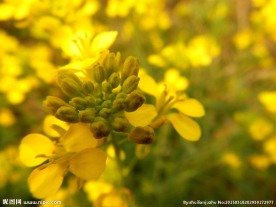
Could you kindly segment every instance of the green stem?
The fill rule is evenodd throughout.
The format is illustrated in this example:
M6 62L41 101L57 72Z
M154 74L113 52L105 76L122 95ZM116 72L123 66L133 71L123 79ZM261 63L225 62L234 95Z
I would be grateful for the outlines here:
M117 165L118 170L120 175L119 182L120 182L119 185L123 185L123 175L122 162L120 158L120 148L119 144L116 139L116 136L114 136L113 132L111 138L112 142L115 152L115 157Z

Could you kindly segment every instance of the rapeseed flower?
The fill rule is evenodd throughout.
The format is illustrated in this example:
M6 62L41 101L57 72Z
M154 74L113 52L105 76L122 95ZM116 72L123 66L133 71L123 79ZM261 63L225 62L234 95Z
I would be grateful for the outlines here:
M130 194L129 190L125 188L123 189L116 189L112 184L105 181L90 181L85 184L84 189L85 191L88 195L89 200L90 200L94 203L95 207L127 207L128 205L127 201L129 200Z
M266 169L271 165L271 161L267 155L262 154L260 155L254 155L250 156L249 161L251 165L257 169L261 170L265 170Z
M223 162L231 167L231 168L236 169L240 168L242 163L241 162L241 161L237 154L233 152L228 152L224 154L223 153L222 160Z
M107 155L104 151L98 148L98 141L93 136L89 128L86 124L72 124L67 132L60 138L59 142L54 142L47 137L41 134L30 134L24 137L19 147L21 160L25 165L30 167L40 165L40 166L33 170L28 179L30 190L35 197L40 198L45 198L52 195L57 192L61 185L66 174L69 171L80 179L86 180L97 179L103 172L105 168Z
M75 38L72 40L70 45L67 49L67 53L68 53L72 60L69 64L63 67L63 68L76 69L82 70L90 67L97 62L98 62L102 54L107 54L106 50L112 45L115 40L117 36L117 32L115 31L110 31L106 32L103 32L97 35L92 39L92 37L87 34L77 34Z
M267 136L271 134L273 130L273 126L270 122L265 119L261 118L260 118L256 120L249 126L249 131L251 135L251 137L255 140L264 140Z
M128 113L126 111L126 116L132 125L136 126L145 126L149 125L154 128L159 127L168 122L170 122L178 133L184 138L190 141L194 141L198 140L201 135L201 130L198 124L193 120L189 117L202 117L205 113L204 109L201 103L195 99L188 98L186 95L182 94L179 95L177 92L186 88L188 84L186 80L182 77L177 75L176 71L172 71L172 79L169 83L175 83L173 88L169 91L170 84L166 85L166 83L164 83L162 88L157 84L153 78L146 74L140 75L140 82L139 86L141 90L155 97L156 101L156 105L155 106L147 104L143 105L134 112ZM178 112L173 112L172 110L176 110ZM171 78L167 77L167 81Z
M0 112L0 125L7 127L11 126L16 122L16 118L15 116L11 110L7 108L2 108Z
M201 36L197 36L190 40L188 44L185 52L191 65L191 66L196 67L207 66L211 64L213 59L220 55L220 49L216 42L213 38L203 35L199 35Z
M267 110L268 111L274 114L275 112L276 114L276 91L264 91L262 92L258 95L258 97L260 102L264 105Z
M276 136L274 136L270 138L264 142L263 148L266 153L269 157L270 161L275 164L276 162Z
M196 68L207 66L211 64L214 59L220 55L221 50L217 43L215 39L206 35L200 35L194 37L189 41L185 44L184 42L179 42L172 44L170 44L161 49L160 54L153 54L148 57L148 61L152 64L156 65L160 67L164 67L169 65L173 65L178 68L185 69L189 68L189 66Z

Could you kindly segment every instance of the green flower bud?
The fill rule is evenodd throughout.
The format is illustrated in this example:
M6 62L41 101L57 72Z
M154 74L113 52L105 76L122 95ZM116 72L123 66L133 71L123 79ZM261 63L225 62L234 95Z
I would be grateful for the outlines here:
M121 99L119 98L124 99L128 96L124 93L122 92L121 92L116 95L116 99Z
M102 94L102 84L95 83L97 84L93 85L95 86L94 91L94 93L93 94L98 97L100 97Z
M119 86L121 79L120 81L120 77L118 73L112 73L108 79L108 83L110 83L111 84L113 88L115 88Z
M107 118L112 112L112 110L108 108L102 108L99 113L100 116L104 118Z
M95 108L86 108L85 110L79 111L79 118L81 122L88 123L92 123L94 120L97 112Z
M110 94L112 91L112 85L110 83L106 82L105 82L103 83L102 84L102 88L103 92L104 92L108 94Z
M106 74L106 78L110 78L108 77L113 73L116 66L115 54L113 53L109 53L104 60L103 64Z
M90 81L84 81L82 85L82 88L85 94L93 94L94 88L94 86L92 82Z
M120 65L121 59L121 53L119 52L116 53L115 62L115 68L118 69ZM118 70L115 70L116 73Z
M112 105L112 109L113 113L116 112L117 112L124 109L125 105L125 100L121 98L117 99L115 99Z
M93 77L96 82L100 84L105 80L105 75L104 68L100 65L96 65L92 70Z
M77 123L79 121L78 112L76 109L70 106L63 106L59 108L56 113L55 116L59 119L63 121L65 121L71 123Z
M155 134L153 128L152 128L148 126L143 126L145 127L140 126L139 127L135 127L130 133L128 137L129 139L130 140L138 144L151 144L153 142Z
M101 120L97 121L94 121L94 122L90 124L90 129L94 136L94 137L98 139L103 138L108 136L110 132L110 128L106 122L105 120Z
M72 98L69 102L69 104L79 110L82 110L86 108L87 106L87 100L83 98L79 97L76 97Z
M113 129L114 130L118 132L127 132L129 124L129 121L124 117L115 117L113 120L111 125Z
M63 79L67 79L67 78L71 79L79 85L82 85L82 82L77 75L70 70L59 70L58 75L58 83L60 84Z
M70 97L82 96L80 97L84 96L82 92L81 93L82 89L81 85L80 85L72 79L68 78L64 78L60 83L60 87L64 94Z
M141 93L140 91L136 90L134 91L128 95L125 101L125 111L127 112L131 112L135 111L145 102L145 98Z
M138 59L135 58L131 56L130 56L125 60L121 74L121 78L122 82L123 83L127 77L132 76L132 75L137 76L139 71L139 63Z
M122 87L122 91L127 94L128 94L135 90L136 89L137 89L140 78L134 75L130 75L132 76L127 77L125 81L123 83Z
M107 94L106 96L106 100L111 100L112 101L116 98L116 94L114 93L110 93L112 94Z
M56 114L56 112L60 107L64 106L68 106L70 105L66 103L66 102L61 99L57 97L51 96L47 96L46 100L44 101L43 102L43 106L52 114Z
M90 107L94 107L96 105L95 100L95 98L91 96L89 96L85 97L85 98L87 102L87 106Z
M112 105L112 101L110 100L105 100L102 104L101 106L104 108L110 108Z
M101 98L95 98L95 105L97 106L101 106L101 105L103 101Z

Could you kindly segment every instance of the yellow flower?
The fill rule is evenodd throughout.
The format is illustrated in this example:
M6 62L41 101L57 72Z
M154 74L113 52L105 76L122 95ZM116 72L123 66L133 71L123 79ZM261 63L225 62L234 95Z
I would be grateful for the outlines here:
M267 169L270 166L271 162L268 156L264 155L253 155L249 158L251 159L249 160L252 166L258 169L263 170Z
M250 125L249 130L249 131L251 135L254 140L262 140L267 136L273 131L273 125L265 119L259 118Z
M258 97L261 103L265 106L268 111L272 113L276 113L276 91L263 91L265 92L261 92Z
M193 120L189 117L202 117L205 113L204 109L201 103L195 99L191 99L186 97L186 95L176 95L176 91L169 91L166 86L161 89L152 77L151 77L146 74L140 75L140 81L139 85L140 89L149 94L155 96L156 100L156 106L145 104L143 105L134 112L129 113L125 113L128 119L133 126L145 126L149 125L153 127L159 127L167 122L171 122L176 131L184 138L190 141L195 141L199 139L201 132L199 125ZM175 109L179 112L174 112L168 113L171 109ZM177 85L177 80L175 79L175 85ZM179 79L180 81L183 79Z
M87 69L101 58L101 55L105 56L106 50L112 45L115 40L117 36L117 32L115 31L109 31L107 32L103 32L97 35L92 39L86 34L78 34L74 40L71 43L70 47L69 47L67 52L72 59L72 62L67 65L66 65L62 68L75 69Z
M236 169L240 167L241 165L241 161L239 157L234 153L232 152L228 152L224 154L222 158L222 161L226 164L233 168L234 169Z
M268 155L271 161L271 162L276 163L276 136L273 136L273 137L269 139L265 142L263 146L264 150Z
M220 54L220 49L216 43L215 40L207 36L201 35L202 36L197 36L192 39L188 44L186 51L186 54L189 60L191 65L194 67L207 66L211 64L212 60Z
M88 195L89 200L93 202L95 207L128 207L127 200L129 200L130 194L129 190L124 188L125 189L117 189L111 184L107 182L103 181L90 181L85 184L84 189L85 191Z
M235 46L239 49L244 49L248 47L252 42L252 32L248 29L243 29L245 30L241 31L235 35L234 40L233 40L235 44Z
M7 127L12 126L16 121L16 119L14 115L11 110L7 108L3 108L2 110L1 108L0 115L0 125Z
M15 0L11 1L3 1L6 3L2 3L2 0L0 6L0 11L1 15L0 16L0 20L7 20L13 18L16 20L21 20L25 18L30 14L32 5L34 1L24 1Z
M129 196L130 193L129 192L127 189L124 189L120 191L118 191L114 189L114 190L106 194L102 194L99 198L95 203L95 207L127 207L128 205L127 201L126 201Z
M40 198L44 198L53 195L60 187L67 172L69 171L79 178L86 180L97 179L103 172L105 168L107 156L105 152L98 148L98 140L95 139L90 131L88 125L84 124L73 124L61 139L59 143L55 143L45 136L40 134L30 134L23 138L19 148L20 158L26 166L34 166L45 163L34 170L33 170L28 179L30 190L35 197ZM44 163L45 161L49 162Z

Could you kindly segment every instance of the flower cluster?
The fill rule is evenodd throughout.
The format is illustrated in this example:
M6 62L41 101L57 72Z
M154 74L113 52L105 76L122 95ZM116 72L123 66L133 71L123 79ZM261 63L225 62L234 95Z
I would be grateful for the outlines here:
M27 166L40 166L34 170L29 177L28 181L31 191L35 197L44 198L54 194L60 187L66 174L70 171L79 181L97 179L104 172L107 156L106 152L101 148L111 140L114 145L115 153L119 162L120 156L120 150L117 145L116 134L127 136L130 141L139 144L149 144L153 142L155 134L154 129L162 126L170 121L179 134L191 141L199 140L200 134L199 125L187 116L198 117L205 115L203 107L196 99L190 99L185 95L176 94L177 90L185 89L188 84L187 80L179 75L175 70L171 70L171 75L166 75L169 82L175 82L171 79L177 78L180 84L175 90L168 91L166 86L158 92L157 85L151 77L143 73L138 76L140 66L137 58L130 56L121 64L121 53L111 53L104 49L99 56L92 61L88 58L90 64L82 64L88 59L82 58L78 64L84 69L69 69L72 63L62 68L57 71L57 84L65 96L59 97L49 95L42 104L51 114L61 121L61 126L53 124L54 134L59 134L59 138L49 138L40 134L30 134L23 138L20 147L20 157ZM156 106L145 104L145 97L138 87L144 91L156 97ZM172 109L177 109L180 113L167 113ZM63 123L68 123L70 128L64 127ZM83 51L84 43L78 47Z
M129 122L125 115L126 112L130 113L136 111L145 102L145 98L141 91L137 89L140 78L138 77L139 67L139 61L135 58L131 56L126 59L122 65L120 64L121 54L108 53L103 59L102 62L98 62L84 71L84 77L80 78L73 72L67 69L63 69L58 72L58 84L62 91L69 99L65 101L57 97L50 96L43 102L48 111L61 120L70 123L76 123L80 122L89 124L91 131L95 138L99 139L108 137L111 132L128 133L130 128ZM143 127L138 129L133 129L129 135L129 139L137 143L151 143L155 134L151 127Z

